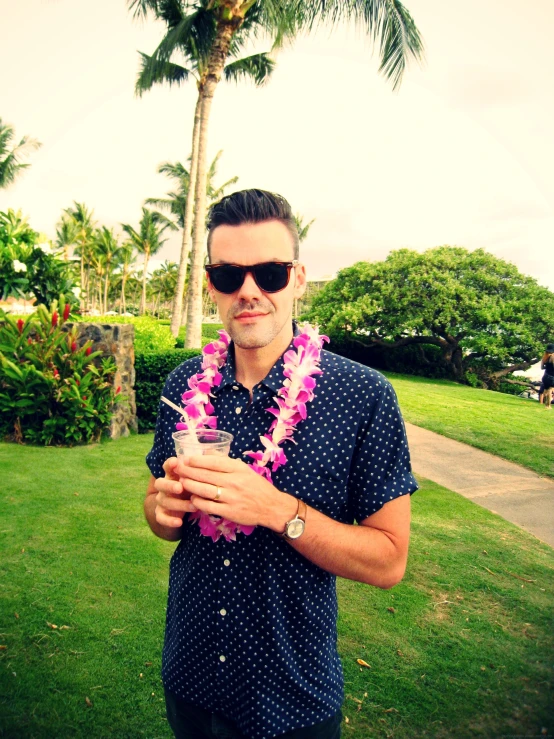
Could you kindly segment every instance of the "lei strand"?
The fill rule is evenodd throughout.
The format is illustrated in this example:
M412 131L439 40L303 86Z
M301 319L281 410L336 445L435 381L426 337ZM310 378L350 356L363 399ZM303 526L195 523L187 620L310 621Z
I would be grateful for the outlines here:
M286 441L294 441L293 436L297 424L306 419L307 415L306 403L313 401L316 384L315 376L323 374L319 367L322 345L330 339L308 324L300 326L301 333L292 340L296 350L288 350L284 355L284 380L275 400L277 407L266 409L275 417L267 433L259 437L263 447L263 451L248 451L243 453L254 460L250 465L255 472L272 482L272 474L288 462L281 445ZM220 385L222 378L220 370L226 363L230 338L225 330L219 330L219 338L202 349L202 371L188 379L189 389L182 394L182 421L176 424L176 430L217 429L217 419L214 413L214 407L210 401L212 389ZM215 543L222 535L228 541L235 541L237 532L250 535L256 526L241 525L221 517L199 511L188 514L190 520L197 520L202 534L211 537Z

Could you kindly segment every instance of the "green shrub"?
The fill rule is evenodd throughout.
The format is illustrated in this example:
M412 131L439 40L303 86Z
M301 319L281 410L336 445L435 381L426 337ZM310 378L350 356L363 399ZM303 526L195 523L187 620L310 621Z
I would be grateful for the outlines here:
M72 291L74 286L69 263L57 258L48 242L39 243L42 236L30 227L26 218L10 209L6 212L0 212L0 299L4 300L10 297L25 298L34 297L37 304L50 305L60 294L64 295L66 301L77 307L78 301Z
M113 381L117 366L111 358L100 359L101 352L91 352L91 341L78 348L76 330L64 331L63 324L69 315L69 306L61 297L58 312L55 300L50 311L40 304L36 313L24 319L16 319L0 309L0 434L20 443L29 442L44 445L71 445L98 440L104 430L110 423L118 390L114 392Z
M132 324L135 328L135 337L134 342L135 352L145 353L146 352L164 352L175 348L175 339L171 333L169 326L163 324L155 318L148 316L144 316L136 317L115 315L117 316L84 316L80 317L79 321L90 323L111 324L115 323Z
M193 349L174 349L170 351L155 353L136 353L135 360L136 377L135 381L136 403L139 433L144 433L155 428L157 414L160 397L168 374L183 362L190 358L200 354L199 350Z

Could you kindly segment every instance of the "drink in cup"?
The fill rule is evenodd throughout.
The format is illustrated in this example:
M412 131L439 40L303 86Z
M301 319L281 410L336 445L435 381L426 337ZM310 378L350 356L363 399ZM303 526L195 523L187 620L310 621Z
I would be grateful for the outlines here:
M185 457L208 454L213 455L228 456L233 438L233 435L227 432L209 429L197 429L180 431L171 434L175 444L176 453L177 457Z

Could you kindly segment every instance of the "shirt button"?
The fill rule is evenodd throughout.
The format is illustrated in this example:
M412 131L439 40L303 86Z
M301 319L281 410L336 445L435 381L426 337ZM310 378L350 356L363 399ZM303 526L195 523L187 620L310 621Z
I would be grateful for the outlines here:
M239 414L241 413L242 409L241 407L237 407L235 410L236 413Z
M239 390L239 387L235 385L232 386L232 387L235 391Z
M230 564L230 560L229 559L225 559L224 561L224 565L227 566L231 565Z
M226 609L222 608L220 611L220 615L225 616L227 613Z
M225 662L226 661L226 657L223 655L222 654L219 658L221 662Z

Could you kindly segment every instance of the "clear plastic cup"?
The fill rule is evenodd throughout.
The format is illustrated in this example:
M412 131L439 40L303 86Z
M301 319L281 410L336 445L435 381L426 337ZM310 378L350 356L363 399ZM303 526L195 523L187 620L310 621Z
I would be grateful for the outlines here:
M189 430L179 431L172 434L175 445L177 457L187 456L204 455L208 454L215 455L228 456L233 438L233 435L227 432L209 429L198 429L196 430Z

